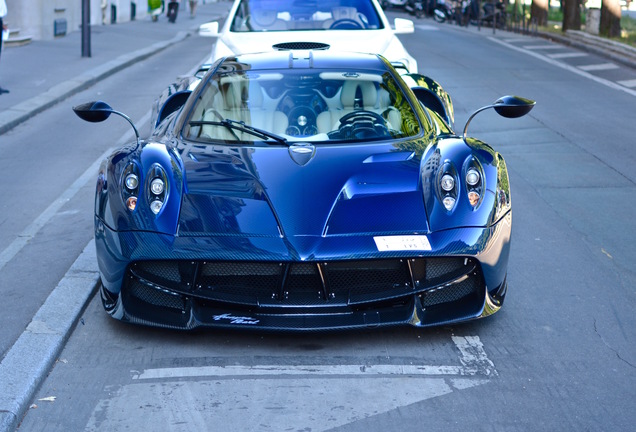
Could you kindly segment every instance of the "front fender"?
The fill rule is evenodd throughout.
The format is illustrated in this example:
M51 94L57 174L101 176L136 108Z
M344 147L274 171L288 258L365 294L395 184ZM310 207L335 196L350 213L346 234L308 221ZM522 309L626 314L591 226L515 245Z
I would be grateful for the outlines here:
M464 227L491 227L511 209L510 192L507 169L503 157L489 146L481 141L469 138L465 141L459 138L450 138L441 140L428 148L422 160L420 173L425 204L431 232ZM456 178L457 192L456 204L449 212L442 203L443 193L439 185L440 172L444 170L453 172ZM467 192L469 187L465 179L468 166L480 166L483 183L478 206L471 205Z
M183 170L181 160L171 147L155 142L146 142L135 148L127 147L116 151L102 163L98 176L95 201L96 230L101 229L98 224L103 223L110 229L118 232L129 231L145 231L176 235L183 188ZM166 189L162 197L163 205L160 211L156 214L151 211L150 203L157 198L150 190L150 182L162 169L165 174ZM132 171L138 176L138 187L131 191L124 184L125 176ZM132 196L136 198L136 205L134 209L127 208L127 200Z

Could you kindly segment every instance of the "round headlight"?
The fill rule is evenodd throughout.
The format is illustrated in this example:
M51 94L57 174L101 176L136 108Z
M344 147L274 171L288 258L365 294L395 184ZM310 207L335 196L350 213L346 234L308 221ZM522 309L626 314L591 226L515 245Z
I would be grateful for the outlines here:
M478 171L474 169L469 169L466 175L466 181L469 185L474 186L478 184L480 179L480 176Z
M154 178L156 179L153 179L150 185L150 189L152 193L156 195L160 195L164 190L165 185L164 184L163 180L159 178Z
M158 214L160 211L163 205L163 202L158 200L155 200L150 203L150 207L151 211L155 214Z
M441 188L445 191L450 191L454 189L455 183L454 177L448 174L446 174L442 176L441 181Z
M133 196L130 196L126 201L126 206L130 211L134 211L136 207L137 201L137 197Z
M125 181L125 185L127 189L132 190L136 189L139 183L138 175L131 173L126 176Z
M475 207L478 203L480 198L480 195L477 193L473 191L472 191L468 193L468 198L471 205L471 206Z
M448 211L452 210L454 206L456 201L455 198L448 196L443 199L443 204L447 211Z

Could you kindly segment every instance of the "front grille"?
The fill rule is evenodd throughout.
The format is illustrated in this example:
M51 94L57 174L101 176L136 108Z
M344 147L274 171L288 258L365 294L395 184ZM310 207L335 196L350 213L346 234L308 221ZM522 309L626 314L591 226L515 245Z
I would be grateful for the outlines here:
M148 304L173 308L183 308L183 297L190 297L228 304L265 308L361 306L379 302L398 303L408 296L419 294L425 307L455 301L479 289L472 280L478 264L470 258L451 257L447 258L432 258L314 262L215 262L193 261L143 261L134 263L128 268L130 293Z

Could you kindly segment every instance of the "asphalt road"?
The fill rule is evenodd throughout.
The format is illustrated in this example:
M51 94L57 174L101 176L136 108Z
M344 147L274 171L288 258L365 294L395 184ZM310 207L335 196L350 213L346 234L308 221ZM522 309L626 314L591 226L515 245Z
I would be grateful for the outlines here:
M631 430L636 422L632 401L636 400L636 305L635 242L636 152L634 148L636 93L630 84L636 77L636 71L623 67L590 67L608 63L604 59L543 41L500 32L466 30L421 19L415 34L402 38L424 73L437 79L455 99L456 127L460 131L471 112L505 94L516 94L538 100L531 114L521 119L505 120L488 111L472 121L469 133L488 142L502 152L508 163L513 195L514 222L508 296L501 312L488 319L457 326L420 330L407 328L313 335L254 334L222 331L187 334L125 325L111 320L93 299L22 422L19 431L232 430L378 431L423 428L428 430L531 431ZM60 185L70 185L130 130L123 121L109 120L108 126L83 124L69 115L70 105L100 97L140 121L146 117L152 98L175 76L186 72L208 53L207 39L191 38L73 97L67 105L54 107L16 130L2 153L2 183L9 186L2 205L26 219L46 207L47 196L59 196ZM15 284L14 299L24 294L24 280L37 289L37 283L58 281L91 237L92 183L87 183L58 211L22 258L1 273L2 284ZM18 198L31 193L32 205ZM33 311L17 309L17 313L32 317Z

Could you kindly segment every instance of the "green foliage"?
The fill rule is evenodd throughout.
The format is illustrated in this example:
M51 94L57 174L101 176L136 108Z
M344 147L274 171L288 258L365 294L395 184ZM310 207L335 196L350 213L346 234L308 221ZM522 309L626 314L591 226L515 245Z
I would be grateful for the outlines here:
M636 47L636 19L623 15L621 19L621 38L612 38L619 42L628 44ZM561 32L561 27L563 19L563 14L561 10L557 8L550 8L548 12L548 19L549 25L546 27L542 27L541 30L550 32L559 33ZM582 13L582 24L585 24L585 13Z

